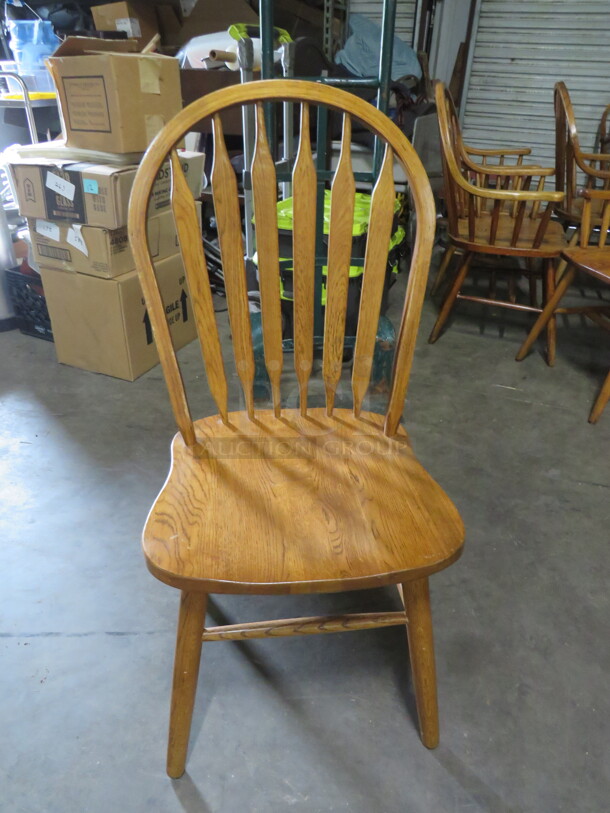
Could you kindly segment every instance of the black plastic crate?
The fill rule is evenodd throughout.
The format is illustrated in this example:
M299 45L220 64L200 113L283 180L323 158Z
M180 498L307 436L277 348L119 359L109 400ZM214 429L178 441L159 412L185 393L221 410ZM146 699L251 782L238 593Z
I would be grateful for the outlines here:
M5 270L9 293L15 314L17 325L22 333L44 339L53 342L53 337L50 320L41 280L40 275L31 275L22 273L18 268Z

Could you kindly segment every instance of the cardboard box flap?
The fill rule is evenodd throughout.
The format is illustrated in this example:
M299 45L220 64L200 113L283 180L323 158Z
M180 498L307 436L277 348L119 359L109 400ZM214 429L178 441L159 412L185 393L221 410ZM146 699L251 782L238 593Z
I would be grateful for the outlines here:
M138 41L134 39L116 40L107 40L91 37L69 36L57 48L52 55L52 57L79 56L94 53L138 53Z

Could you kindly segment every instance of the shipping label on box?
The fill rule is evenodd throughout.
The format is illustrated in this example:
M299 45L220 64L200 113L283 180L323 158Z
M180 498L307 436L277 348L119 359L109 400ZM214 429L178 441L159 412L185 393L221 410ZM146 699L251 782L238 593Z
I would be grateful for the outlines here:
M38 159L17 160L8 165L12 175L20 213L24 216L52 220L64 219L88 225L116 229L126 225L129 199L137 169L134 164L121 167L99 164L62 162ZM201 192L205 155L185 150L178 153L187 182L194 196L198 198ZM159 213L170 205L171 181L170 167L168 161L160 170L152 190L149 215Z
M106 278L114 278L135 268L135 261L129 243L127 227L113 230L59 221L54 222L30 217L28 224L34 257L38 265L59 270L71 271ZM153 259L160 260L179 252L179 244L172 210L166 207L162 214L149 218L147 226L148 243ZM200 218L201 203L196 202Z
M132 271L113 279L103 279L91 276L41 267L41 274L52 326L58 361L76 367L132 381L159 362L150 321L137 272ZM154 264L174 347L179 349L194 339L196 332L189 291L181 255L174 255Z

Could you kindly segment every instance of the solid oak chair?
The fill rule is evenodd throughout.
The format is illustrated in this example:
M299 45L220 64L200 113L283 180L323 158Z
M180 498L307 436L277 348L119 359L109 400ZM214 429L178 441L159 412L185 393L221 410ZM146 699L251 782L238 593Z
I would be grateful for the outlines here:
M496 177L496 183L499 184L503 179L515 177L513 170L517 169L516 178L521 177L524 157L531 155L531 148L526 147L518 148L479 149L466 144L463 139L457 111L450 91L445 87L444 103L447 107L447 112L453 124L452 133L455 140L456 151L460 154L462 164L469 169L472 176L477 184L484 185L487 178L487 173L492 172ZM429 292L433 297L440 288L455 255L463 253L451 242L444 253L433 284ZM553 170L545 170L545 174L551 174Z
M156 577L181 591L171 707L167 771L174 778L184 771L202 641L235 640L406 625L422 741L430 748L437 746L439 734L428 576L457 560L463 547L463 525L453 504L416 459L400 424L435 232L435 212L430 186L417 155L400 130L382 113L356 96L312 82L271 79L215 91L187 107L163 128L143 157L130 200L129 232L179 433L173 439L171 472L149 515L142 538L147 566ZM219 414L192 420L146 238L146 213L153 183L168 154L172 169L172 203L209 386ZM294 364L300 395L299 409L283 407L280 395L283 364L276 209L278 184L265 130L263 105L267 100L300 102L300 142L293 173L294 217ZM194 203L174 148L198 120L213 119L214 157L211 181L222 258L234 358L245 401L245 410L228 412L227 381ZM393 160L403 165L412 193L417 220L417 230L385 417L362 409L369 381L394 211ZM236 178L224 143L220 113L228 107L255 103L257 127L252 176L257 238L265 361L271 382L273 409L255 409L253 399L254 366ZM366 613L205 627L206 597L214 593L253 594L322 593L398 585L405 611ZM343 112L342 153L332 182L327 287L322 368L326 397L326 408L308 406L308 387L313 361L316 174L309 141L311 105L324 105ZM352 376L353 410L333 406L342 368L355 187L350 155L351 120L362 122L385 142L385 152L372 200Z
M533 166L514 166L508 167L486 166L472 162L464 149L455 108L442 82L436 82L435 93L442 150L449 237L453 246L462 252L461 264L446 295L429 338L430 344L437 340L457 300L475 301L484 305L522 311L540 313L540 308L534 304L535 279L530 269L530 305L515 302L513 285L508 302L490 295L486 297L464 294L461 290L473 259L487 255L542 260L544 268L544 293L548 300L554 289L554 264L566 242L560 223L551 220L555 205L562 200L564 193L544 190L545 179L555 170ZM553 317L547 327L548 353L551 364L555 351L555 325Z
M606 300L606 304L562 308L558 307L577 273L583 273L596 280L610 285L610 190L585 189L580 192L583 203L581 209L580 246L566 248L562 255L567 265L567 269L559 282L553 295L549 300L515 358L519 361L523 360L550 319L558 312L583 314L605 329L610 330L610 301ZM589 422L596 423L601 415L610 396L610 371L589 415ZM593 237L597 237L596 244L592 245ZM593 226L596 221L600 224L597 229Z
M606 153L585 153L581 148L573 107L569 93L564 82L556 82L554 96L556 127L556 189L565 193L564 201L556 209L557 215L566 228L571 227L576 228L570 240L570 245L575 245L579 239L579 232L583 214L584 199L580 194L581 189L610 188L610 155ZM589 214L593 225L599 226L602 206L602 201L595 199L591 201ZM605 127L605 119L602 115L601 126ZM565 267L565 261L561 266L560 271Z

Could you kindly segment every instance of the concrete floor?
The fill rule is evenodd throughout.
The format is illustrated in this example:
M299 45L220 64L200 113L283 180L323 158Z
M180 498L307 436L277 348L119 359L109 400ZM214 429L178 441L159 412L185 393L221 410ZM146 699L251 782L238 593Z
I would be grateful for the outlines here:
M537 352L520 365L512 360L525 332L522 317L501 318L464 306L435 347L425 342L436 311L427 299L405 419L419 457L457 503L467 526L467 548L460 562L432 579L442 734L441 747L430 753L421 746L416 729L404 631L399 628L348 635L205 646L187 775L172 783L164 773L167 714L178 595L148 575L138 546L146 512L165 476L173 425L159 367L132 384L55 364L53 345L12 332L0 335L1 369L2 502L1 525L0 811L8 813L90 813L344 811L359 813L592 812L608 811L609 775L608 529L610 525L610 408L596 427L587 423L588 411L609 365L607 336L574 318L560 326L557 366L550 370ZM312 598L217 598L210 609L216 622L397 606L392 590ZM188 382L199 391L197 411L209 410L197 348L193 344L181 353Z

